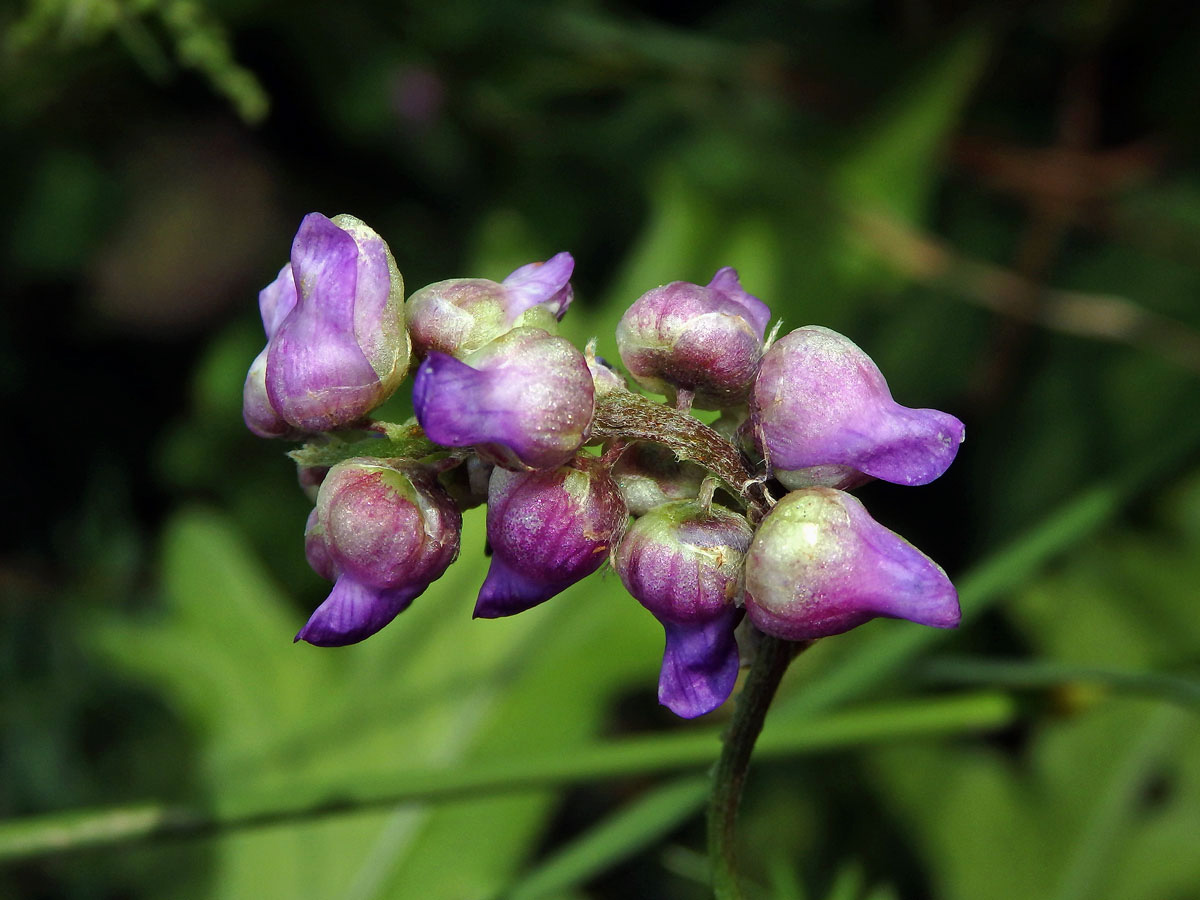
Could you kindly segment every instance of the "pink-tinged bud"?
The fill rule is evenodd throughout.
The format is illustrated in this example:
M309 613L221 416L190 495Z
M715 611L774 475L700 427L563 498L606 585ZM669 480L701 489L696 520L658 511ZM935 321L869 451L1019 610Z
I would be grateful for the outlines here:
M594 408L594 384L584 356L570 342L534 327L511 330L462 360L440 353L430 353L418 369L413 390L413 405L418 420L429 439L445 447L474 447L486 460L513 469L558 467L571 459L587 437Z
M633 523L613 555L614 566L626 589L664 625L666 641L659 685L659 701L681 717L691 718L711 712L727 699L736 682L739 660L734 630L743 615L738 603L742 594L743 561L754 531L744 517L714 504L708 510L696 500L670 502L654 508Z
M964 424L949 414L931 409L911 409L895 403L885 380L875 363L848 338L821 326L805 326L781 338L764 355L750 400L754 426L778 478L787 486L797 488L815 484L849 488L872 477L904 485L923 485L939 477L953 460L964 437Z
M458 554L462 515L428 469L405 461L360 458L344 461L331 468L320 488L316 510L310 516L305 538L306 555L315 572L336 581L332 592L314 613L295 639L323 646L338 646L360 641L381 629L444 572Z
M620 357L634 379L645 388L674 400L679 390L694 392L693 405L710 410L742 404L750 391L761 356L765 329L771 315L767 305L741 288L735 269L727 267L718 271L707 287L678 281L647 292L626 311L617 327L616 335Z
M957 593L942 569L907 541L874 521L855 497L832 488L812 487L788 493L761 522L748 551L745 573L745 604L748 617L760 631L786 640L801 641L842 633L876 617L899 618L938 628L955 628L961 619Z
M613 468L612 474L632 515L640 517L659 505L672 501L696 499L706 473L704 469L692 463L678 460L673 451L663 445L646 442L637 442L627 447Z
M603 466L591 459L581 458L568 468L519 473L497 468L492 475L488 501L487 532L492 554L490 569L480 591L474 613L476 618L493 618L511 615L538 605L598 569L608 557L611 547L619 540L629 517L614 481Z
M429 285L415 292L407 302L408 327L417 356L438 352L462 359L515 327L539 327L553 333L572 300L573 290L569 282L574 266L573 256L563 251L544 262L531 263L517 269L500 283L480 278L450 279Z
M292 260L260 295L260 309L269 343L251 367L244 393L244 416L250 429L263 437L332 430L355 423L390 396L403 378L409 361L409 344L403 316L403 281L386 243L371 229L353 216L340 215L331 220L316 212L305 216L292 247Z

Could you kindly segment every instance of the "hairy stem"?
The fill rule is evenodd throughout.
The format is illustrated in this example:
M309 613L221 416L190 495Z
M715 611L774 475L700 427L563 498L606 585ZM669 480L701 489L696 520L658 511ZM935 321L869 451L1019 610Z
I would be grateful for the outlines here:
M759 515L765 510L765 493L763 485L735 447L714 430L685 412L655 402L633 392L616 390L597 396L591 431L593 438L619 438L657 442L670 448L679 459L695 462L713 473L744 499Z
M714 773L708 813L708 846L715 898L719 900L741 900L736 861L736 820L752 751L763 726L769 706L792 659L812 643L796 643L762 635L758 643L757 652L737 702L731 725L725 736L722 752Z

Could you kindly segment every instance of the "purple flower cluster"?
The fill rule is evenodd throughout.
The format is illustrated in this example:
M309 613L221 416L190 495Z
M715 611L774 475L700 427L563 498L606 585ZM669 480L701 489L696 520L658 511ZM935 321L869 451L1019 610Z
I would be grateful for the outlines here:
M491 562L473 613L481 619L512 615L544 602L610 561L625 588L663 625L665 646L659 685L659 701L684 718L718 708L732 692L740 664L735 630L751 628L785 641L806 641L841 633L879 616L944 628L959 624L958 596L943 570L904 539L875 522L849 489L874 478L906 485L926 484L946 471L964 437L962 422L943 412L897 405L874 362L850 340L821 326L804 326L771 343L766 337L770 309L741 286L735 269L723 268L704 286L679 281L650 290L631 305L617 327L617 351L635 384L668 400L661 405L636 392L616 369L555 333L572 300L573 257L566 253L523 266L500 282L470 277L437 282L403 300L403 283L386 243L357 218L307 215L292 246L291 260L259 297L267 345L249 369L244 394L245 423L257 435L311 440L297 455L302 486L316 499L304 540L310 565L335 586L296 637L314 644L344 646L380 630L446 571L458 554L463 510L485 503ZM404 378L411 353L419 362L412 387L416 423L397 427L368 418ZM691 416L692 407L722 411L715 431Z

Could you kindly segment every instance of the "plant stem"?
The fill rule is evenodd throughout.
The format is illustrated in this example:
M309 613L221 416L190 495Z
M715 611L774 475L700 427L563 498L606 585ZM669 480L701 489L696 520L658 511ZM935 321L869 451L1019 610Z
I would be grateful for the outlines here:
M719 900L739 900L742 896L738 882L735 841L737 816L752 751L763 726L769 706L792 659L812 643L795 643L762 634L758 643L757 652L737 702L731 725L725 736L722 753L714 773L708 816L708 845L715 897Z

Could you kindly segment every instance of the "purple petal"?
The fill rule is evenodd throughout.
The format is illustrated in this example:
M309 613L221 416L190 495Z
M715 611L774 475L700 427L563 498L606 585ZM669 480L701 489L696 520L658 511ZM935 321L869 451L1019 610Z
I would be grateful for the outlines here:
M243 416L246 426L256 435L264 438L285 437L290 436L293 431L292 427L280 417L271 404L267 392L265 381L268 349L264 348L253 362L248 372L244 386L243 399Z
M267 339L272 337L282 322L296 305L298 297L290 261L282 267L274 281L259 293L259 308Z
M885 426L880 430L884 439L860 451L851 458L853 467L869 475L893 483L912 485L924 485L940 477L952 463L965 436L965 425L953 415L934 409L913 409L897 406L891 410Z
M435 351L429 354L416 373L413 390L413 403L417 418L429 439L444 446L463 447L504 438L511 429L511 414L509 410L492 407L490 393L492 378L489 373L475 369L454 357Z
M418 590L410 586L396 589L381 589L369 587L344 574L339 577L327 599L320 605L294 639L319 646L342 646L358 642L376 633L410 605L414 597L424 590L424 584Z
M744 316L754 327L760 340L764 337L766 328L769 323L771 313L769 307L757 297L749 293L741 286L736 268L726 266L718 270L707 286L721 294L742 308Z
M730 609L729 613L703 625L680 625L662 622L666 635L666 643L660 676L658 694L660 703L682 718L694 718L712 711L721 705L730 695L737 679L739 659L734 630L742 615L741 610Z
M417 419L431 440L446 447L476 446L487 453L489 460L514 468L551 468L567 462L581 445L590 426L594 397L593 382L583 355L567 341L535 328L517 328L498 338L468 358L471 365L445 354L431 351L417 371L412 398Z
M536 305L549 303L553 312L559 320L563 317L573 298L573 291L569 282L574 266L574 260L570 253L563 251L543 262L535 262L519 267L504 279L503 284L508 290L510 301L508 308L510 320L515 320L520 313Z
M480 590L472 618L496 618L514 615L531 608L549 599L570 585L559 583L551 584L524 574L512 568L499 555L493 555L488 573Z

